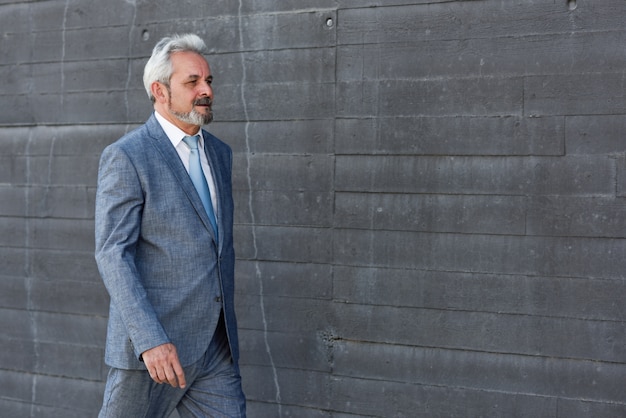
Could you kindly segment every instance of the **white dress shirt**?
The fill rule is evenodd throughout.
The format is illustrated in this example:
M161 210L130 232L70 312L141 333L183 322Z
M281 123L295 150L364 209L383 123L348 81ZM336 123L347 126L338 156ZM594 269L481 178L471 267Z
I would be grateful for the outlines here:
M178 154L188 173L189 167L190 148L183 142L183 138L188 135L155 111L155 117L165 132ZM201 128L196 135L200 137L198 142L198 146L202 169L208 184L214 211L216 218L218 213L217 209L216 188L209 163L204 150L204 141Z

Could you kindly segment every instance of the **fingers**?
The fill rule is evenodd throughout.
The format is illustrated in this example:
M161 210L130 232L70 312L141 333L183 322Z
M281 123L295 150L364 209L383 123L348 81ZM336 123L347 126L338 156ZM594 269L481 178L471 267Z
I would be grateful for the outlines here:
M181 365L179 364L181 363L177 361L173 366L173 370L175 374L178 384L181 389L186 387L186 382L184 372Z
M153 348L142 353L142 357L149 373L151 378L156 382L160 384L165 383L169 384L174 387L184 388L186 384L184 373L175 348L173 344L168 343Z
M163 371L163 376L160 372L158 375L160 379L160 383L167 383L174 387L184 388L186 385L183 369L178 361L177 361L168 367L166 366Z

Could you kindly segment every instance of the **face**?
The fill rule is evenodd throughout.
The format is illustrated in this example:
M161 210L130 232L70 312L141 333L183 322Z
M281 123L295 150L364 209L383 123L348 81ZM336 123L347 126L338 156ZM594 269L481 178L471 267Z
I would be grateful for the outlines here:
M201 55L193 52L176 52L171 55L172 66L173 72L168 86L158 82L153 83L153 93L156 99L155 106L159 113L188 134L195 134L201 125L209 124L213 118L212 110L213 92L211 85L212 77L208 63Z

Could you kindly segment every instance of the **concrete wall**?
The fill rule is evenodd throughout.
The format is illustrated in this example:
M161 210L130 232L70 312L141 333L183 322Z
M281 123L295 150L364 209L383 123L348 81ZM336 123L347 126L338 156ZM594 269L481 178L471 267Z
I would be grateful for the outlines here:
M0 0L0 275L0 417L90 418L99 408L106 369L102 361L108 300L93 260L93 219L97 164L102 148L145 120L151 109L141 83L142 68L156 40L172 32L196 31L210 46L216 98L214 133L230 143L236 154L235 174L238 305L242 351L241 364L250 417L625 417L626 343L625 302L626 238L626 95L626 3L622 0L486 0L470 1L408 0L223 1L61 0L35 1Z

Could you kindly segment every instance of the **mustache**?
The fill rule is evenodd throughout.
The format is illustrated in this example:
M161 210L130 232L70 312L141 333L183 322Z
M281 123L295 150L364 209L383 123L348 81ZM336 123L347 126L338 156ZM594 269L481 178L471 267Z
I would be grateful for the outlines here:
M194 101L194 106L199 106L197 105L204 106L212 106L212 101L211 99L207 97L208 98L201 98Z

